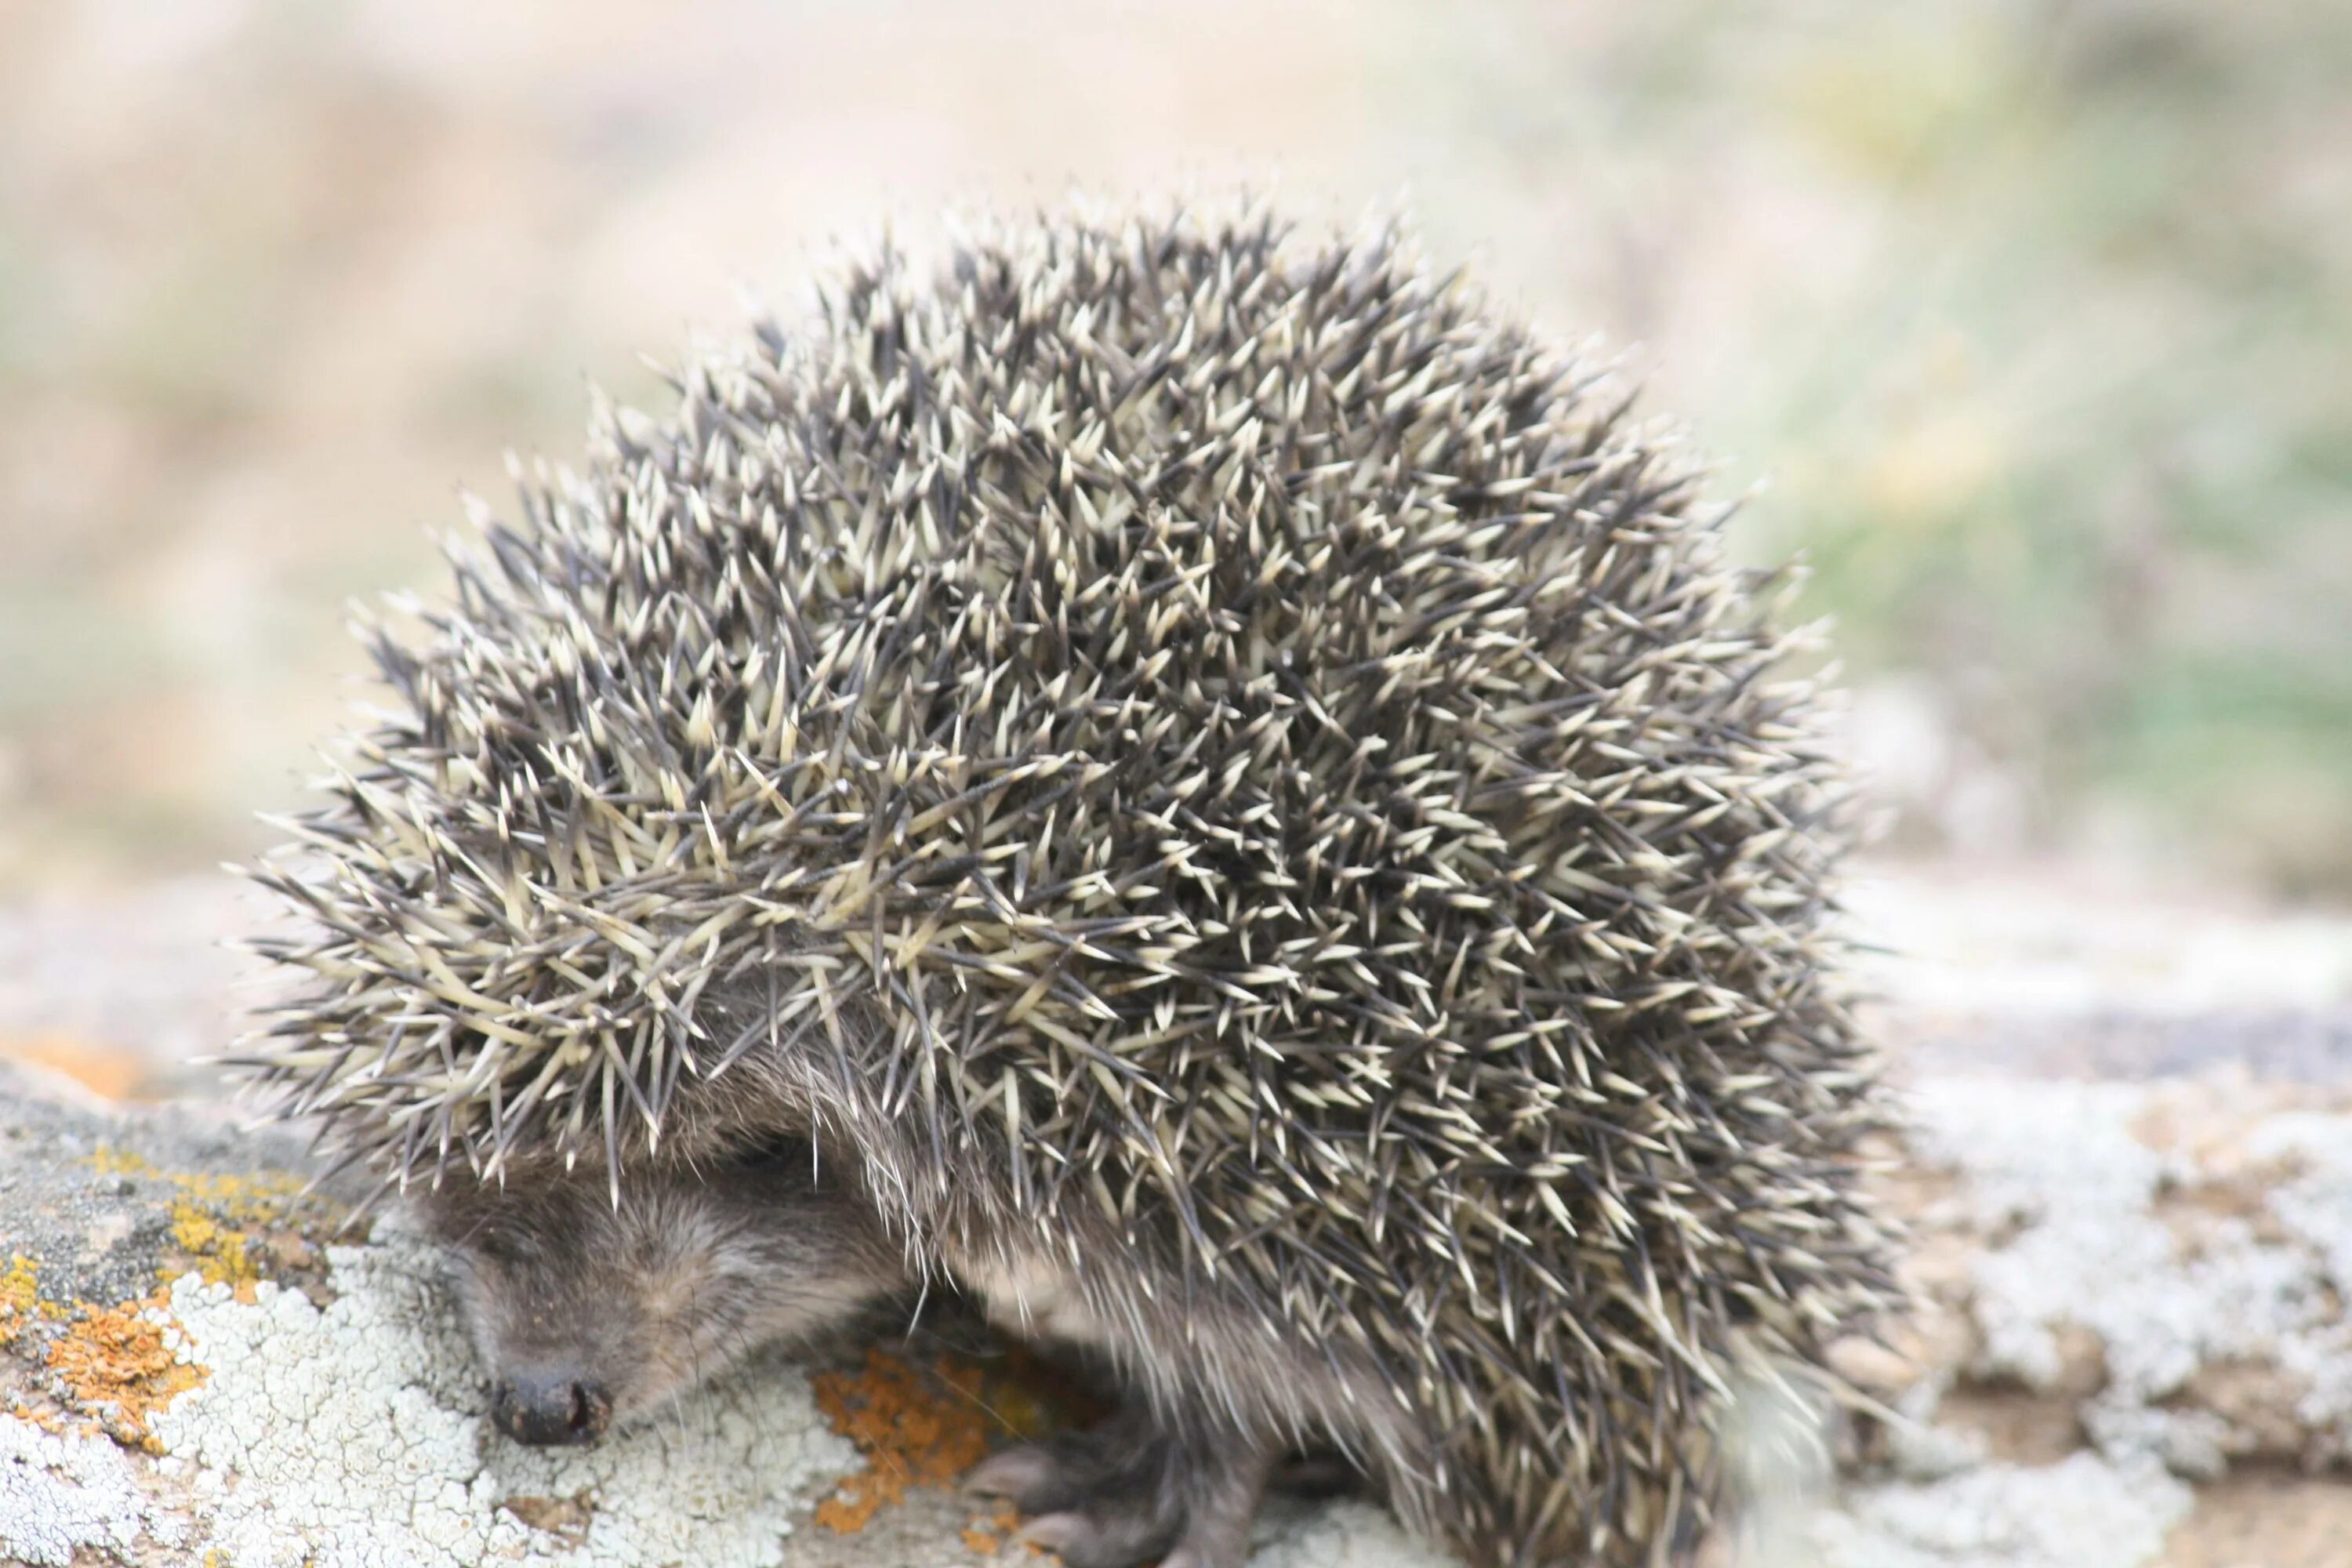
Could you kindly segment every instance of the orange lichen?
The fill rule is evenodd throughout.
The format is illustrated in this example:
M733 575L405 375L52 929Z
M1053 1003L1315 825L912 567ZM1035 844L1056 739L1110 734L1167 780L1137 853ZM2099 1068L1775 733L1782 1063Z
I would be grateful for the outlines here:
M100 1173L168 1181L184 1194L172 1203L172 1237L206 1282L233 1286L240 1300L253 1300L254 1286L266 1276L254 1254L258 1249L275 1256L287 1250L284 1237L256 1237L256 1230L289 1224L306 1205L301 1180L289 1173L270 1172L249 1175L166 1171L135 1152L100 1145L88 1159ZM158 1268L164 1283L185 1271L185 1266L173 1260Z
M194 1204L180 1199L172 1205L172 1236L180 1247L194 1257L202 1278L208 1283L227 1283L236 1289L240 1300L250 1300L254 1285L262 1278L247 1251L247 1233L228 1226ZM162 1270L167 1280L176 1271L167 1267Z
M150 1161L134 1152L100 1143L88 1158L88 1163L103 1174L124 1176L156 1176L163 1173Z
M987 1454L991 1425L982 1395L983 1373L971 1364L943 1355L928 1371L877 1347L869 1351L863 1371L823 1373L812 1380L817 1403L835 1430L853 1440L866 1458L866 1465L815 1510L816 1521L842 1534L861 1531L881 1507L900 1501L910 1485L946 1485Z
M180 1172L162 1169L137 1152L100 1144L88 1158L88 1163L103 1174L142 1177L170 1181L194 1200L208 1204L238 1223L258 1223L280 1217L303 1193L304 1180L292 1173L273 1170L251 1174Z
M0 1274L0 1346L13 1342L34 1314L38 1303L37 1260L21 1252L13 1256L9 1268Z
M0 1039L0 1054L64 1074L106 1099L120 1100L132 1097L149 1077L148 1064L139 1056L68 1037L54 1035Z
M142 1314L154 1302L127 1302L112 1308L89 1310L48 1347L47 1363L76 1406L99 1418L105 1431L119 1443L159 1453L162 1447L148 1428L147 1418L205 1378L203 1367L179 1362L164 1342L163 1330Z
M13 1343L26 1328L37 1320L54 1321L67 1317L69 1310L62 1304L41 1297L38 1290L38 1257L16 1252L5 1269L0 1269L0 1348Z
M963 1545L977 1555L992 1555L998 1552L1019 1522L1017 1511L1009 1504L1001 1504L990 1513L973 1517L960 1532Z
M506 1498L500 1506L530 1529L553 1535L566 1545L576 1548L586 1542L596 1510L591 1495L584 1491L567 1497L517 1496Z
M1060 1426L1095 1419L1104 1412L1100 1401L1052 1363L1016 1345L989 1369L944 1354L924 1366L878 1347L869 1349L862 1370L821 1373L812 1380L815 1399L835 1429L856 1443L866 1463L815 1510L817 1521L843 1534L861 1531L882 1507L900 1502L910 1486L946 1486L985 1456L995 1435L1033 1437ZM1017 1514L1006 1508L973 1519L965 1531L966 1542L976 1552L995 1552L1017 1521Z

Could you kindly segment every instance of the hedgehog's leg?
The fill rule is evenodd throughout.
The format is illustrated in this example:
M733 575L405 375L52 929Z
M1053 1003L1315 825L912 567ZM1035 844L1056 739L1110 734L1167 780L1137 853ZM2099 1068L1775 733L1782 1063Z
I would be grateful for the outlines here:
M1102 1427L1005 1451L979 1466L965 1484L972 1491L1006 1498L1031 1518L1021 1533L1025 1540L1059 1554L1068 1568L1127 1568L1159 1558L1164 1568L1238 1568L1247 1554L1249 1531L1274 1458L1272 1451L1244 1437L1170 1427L1135 1400Z

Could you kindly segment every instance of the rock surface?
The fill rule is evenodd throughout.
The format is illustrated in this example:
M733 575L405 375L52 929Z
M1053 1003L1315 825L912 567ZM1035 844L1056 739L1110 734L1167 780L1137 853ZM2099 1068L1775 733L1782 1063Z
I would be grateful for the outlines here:
M1842 1430L1834 1475L1791 1464L1774 1424L1805 1417L1757 1398L1739 1427L1755 1500L1743 1534L1710 1557L1777 1568L2323 1568L2352 1540L2352 924L2182 916L1899 885L1864 895L1865 916L1913 955L1886 965L1881 1029L1895 1052L1906 1123L1883 1184L1914 1227L1921 1310L1875 1342L1842 1346L1843 1368L1882 1407ZM669 1417L589 1450L524 1451L489 1433L477 1373L427 1251L388 1224L337 1234L350 1192L304 1193L304 1151L198 1102L129 1108L39 1068L0 1068L0 1562L244 1564L943 1564L1027 1562L1003 1521L941 1487L877 1483L906 1455L859 1451L875 1431L844 1414L848 1375L769 1357L724 1378ZM1438 1561L1360 1502L1271 1508L1255 1568L1433 1568ZM175 1007L158 986L107 1014L116 1050L139 1049L138 1006ZM9 1003L41 991L37 971L0 974L0 1044L10 1036ZM211 996L176 1008L186 1017L224 1016Z

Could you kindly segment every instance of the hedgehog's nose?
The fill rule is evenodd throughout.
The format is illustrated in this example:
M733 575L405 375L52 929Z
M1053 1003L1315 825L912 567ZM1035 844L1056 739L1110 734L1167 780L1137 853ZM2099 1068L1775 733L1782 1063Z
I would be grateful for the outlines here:
M602 1386L561 1372L520 1372L498 1380L492 1388L491 1416L499 1429L519 1442L534 1446L578 1445L592 1442L604 1431L611 1418L611 1397Z

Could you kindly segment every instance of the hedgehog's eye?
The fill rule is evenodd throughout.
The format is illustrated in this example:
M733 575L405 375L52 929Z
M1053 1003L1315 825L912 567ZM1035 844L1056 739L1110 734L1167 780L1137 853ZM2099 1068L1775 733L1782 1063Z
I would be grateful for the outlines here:
M748 1172L777 1172L811 1169L813 1150L807 1141L784 1135L776 1135L740 1146L730 1157L730 1165L739 1170Z
M482 1260L498 1265L514 1265L526 1260L529 1249L517 1237L502 1229L487 1229L471 1238L467 1245L468 1249Z

